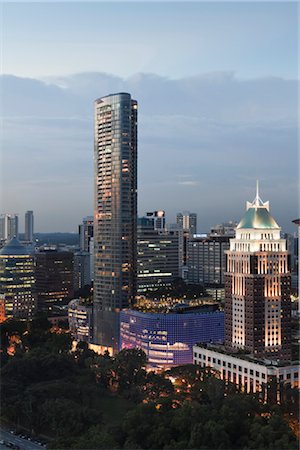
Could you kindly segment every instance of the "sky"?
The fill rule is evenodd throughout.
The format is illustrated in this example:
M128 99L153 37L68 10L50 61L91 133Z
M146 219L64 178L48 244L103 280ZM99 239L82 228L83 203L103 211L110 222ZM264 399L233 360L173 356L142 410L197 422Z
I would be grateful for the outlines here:
M297 26L299 7L295 2L59 2L5 2L1 2L1 136L1 181L0 212L20 213L21 232L25 210L34 210L36 232L76 231L81 218L93 212L93 103L96 98L115 92L128 91L139 102L138 191L140 216L147 210L165 209L169 223L174 221L176 212L189 210L198 214L198 231L204 232L217 223L229 220L238 220L244 215L245 201L254 199L256 179L260 180L261 197L271 202L271 213L285 231L296 231L291 221L299 215L298 198L298 147L297 124L298 33Z

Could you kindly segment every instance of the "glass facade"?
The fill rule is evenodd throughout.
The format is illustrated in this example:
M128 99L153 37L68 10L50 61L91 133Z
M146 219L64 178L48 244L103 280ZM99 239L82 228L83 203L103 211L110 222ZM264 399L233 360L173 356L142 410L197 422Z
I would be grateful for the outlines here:
M20 244L18 240L14 237L0 252L0 298L2 306L2 320L9 318L30 319L35 312L36 305L34 266L33 256L28 253L26 248Z
M121 309L130 306L134 301L136 289L136 238L137 216L137 102L127 93L118 93L101 98L95 101L95 141L94 145L95 183L94 234L94 277L95 331L94 339L95 343L112 348L117 352L119 347L119 325L118 314Z
M188 364L193 363L193 346L197 343L222 343L224 340L224 312L203 312L171 313L145 313L133 310L123 310L120 314L120 349L127 348L140 348L144 350L147 356L150 367L166 367L175 365Z

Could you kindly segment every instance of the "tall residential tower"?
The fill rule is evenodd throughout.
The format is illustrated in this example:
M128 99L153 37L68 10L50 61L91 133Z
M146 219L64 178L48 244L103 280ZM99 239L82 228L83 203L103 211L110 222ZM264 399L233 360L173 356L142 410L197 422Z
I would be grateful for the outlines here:
M27 211L25 214L25 241L29 242L33 242L34 228L34 220L33 211Z
M119 313L121 309L130 306L134 301L136 290L137 190L137 102L127 93L119 93L103 97L95 101L95 140L94 147L95 181L94 236L94 309L95 313L94 336L94 342L104 347L108 347L114 352L119 351Z

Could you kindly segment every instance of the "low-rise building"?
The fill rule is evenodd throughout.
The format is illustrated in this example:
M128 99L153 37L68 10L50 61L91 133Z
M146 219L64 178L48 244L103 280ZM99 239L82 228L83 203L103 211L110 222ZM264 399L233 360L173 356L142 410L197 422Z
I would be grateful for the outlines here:
M219 346L210 344L203 345L198 344L193 347L193 362L201 367L210 367L218 371L221 379L231 382L241 387L244 392L251 393L261 392L263 384L270 382L274 377L279 382L289 382L292 387L299 387L299 365L296 363L278 362L265 359L259 359L255 358L250 354L241 351L236 353L226 350L224 346Z
M215 311L213 307L206 305L202 307L190 307L185 304L181 304L166 312L146 312L129 309L120 311L120 349L127 348L140 348L145 351L148 359L148 363L151 368L165 368L177 365L188 364L193 363L193 345L198 342L207 342L222 343L224 339L224 312Z
M79 299L74 299L69 302L68 307L68 314L69 328L75 341L80 341L91 342L93 335L93 305L89 305L85 304Z

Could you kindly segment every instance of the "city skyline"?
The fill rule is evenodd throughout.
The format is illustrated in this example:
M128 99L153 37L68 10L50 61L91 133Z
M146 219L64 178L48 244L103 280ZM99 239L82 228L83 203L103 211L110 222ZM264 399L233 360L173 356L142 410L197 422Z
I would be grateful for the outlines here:
M284 231L295 232L292 221L298 214L297 189L298 185L297 156L297 62L296 4L276 4L223 3L216 6L208 3L174 4L123 4L116 7L105 3L77 4L70 9L69 4L3 4L3 59L2 92L3 107L1 164L2 170L1 213L16 212L22 218L28 208L35 212L36 232L75 231L82 217L93 213L93 99L116 92L128 92L139 101L139 215L148 210L166 209L167 221L175 222L176 213L185 209L198 213L199 231L205 232L216 223L238 219L242 212L243 198L253 197L256 178L260 179L263 195L271 200L274 212ZM54 37L45 18L55 20L57 29ZM155 20L157 30L155 36L147 23ZM103 20L101 31L93 26L100 16ZM114 33L109 33L109 18L114 19ZM136 27L125 28L130 15ZM76 66L71 52L75 49ZM77 58L85 52L87 58Z

